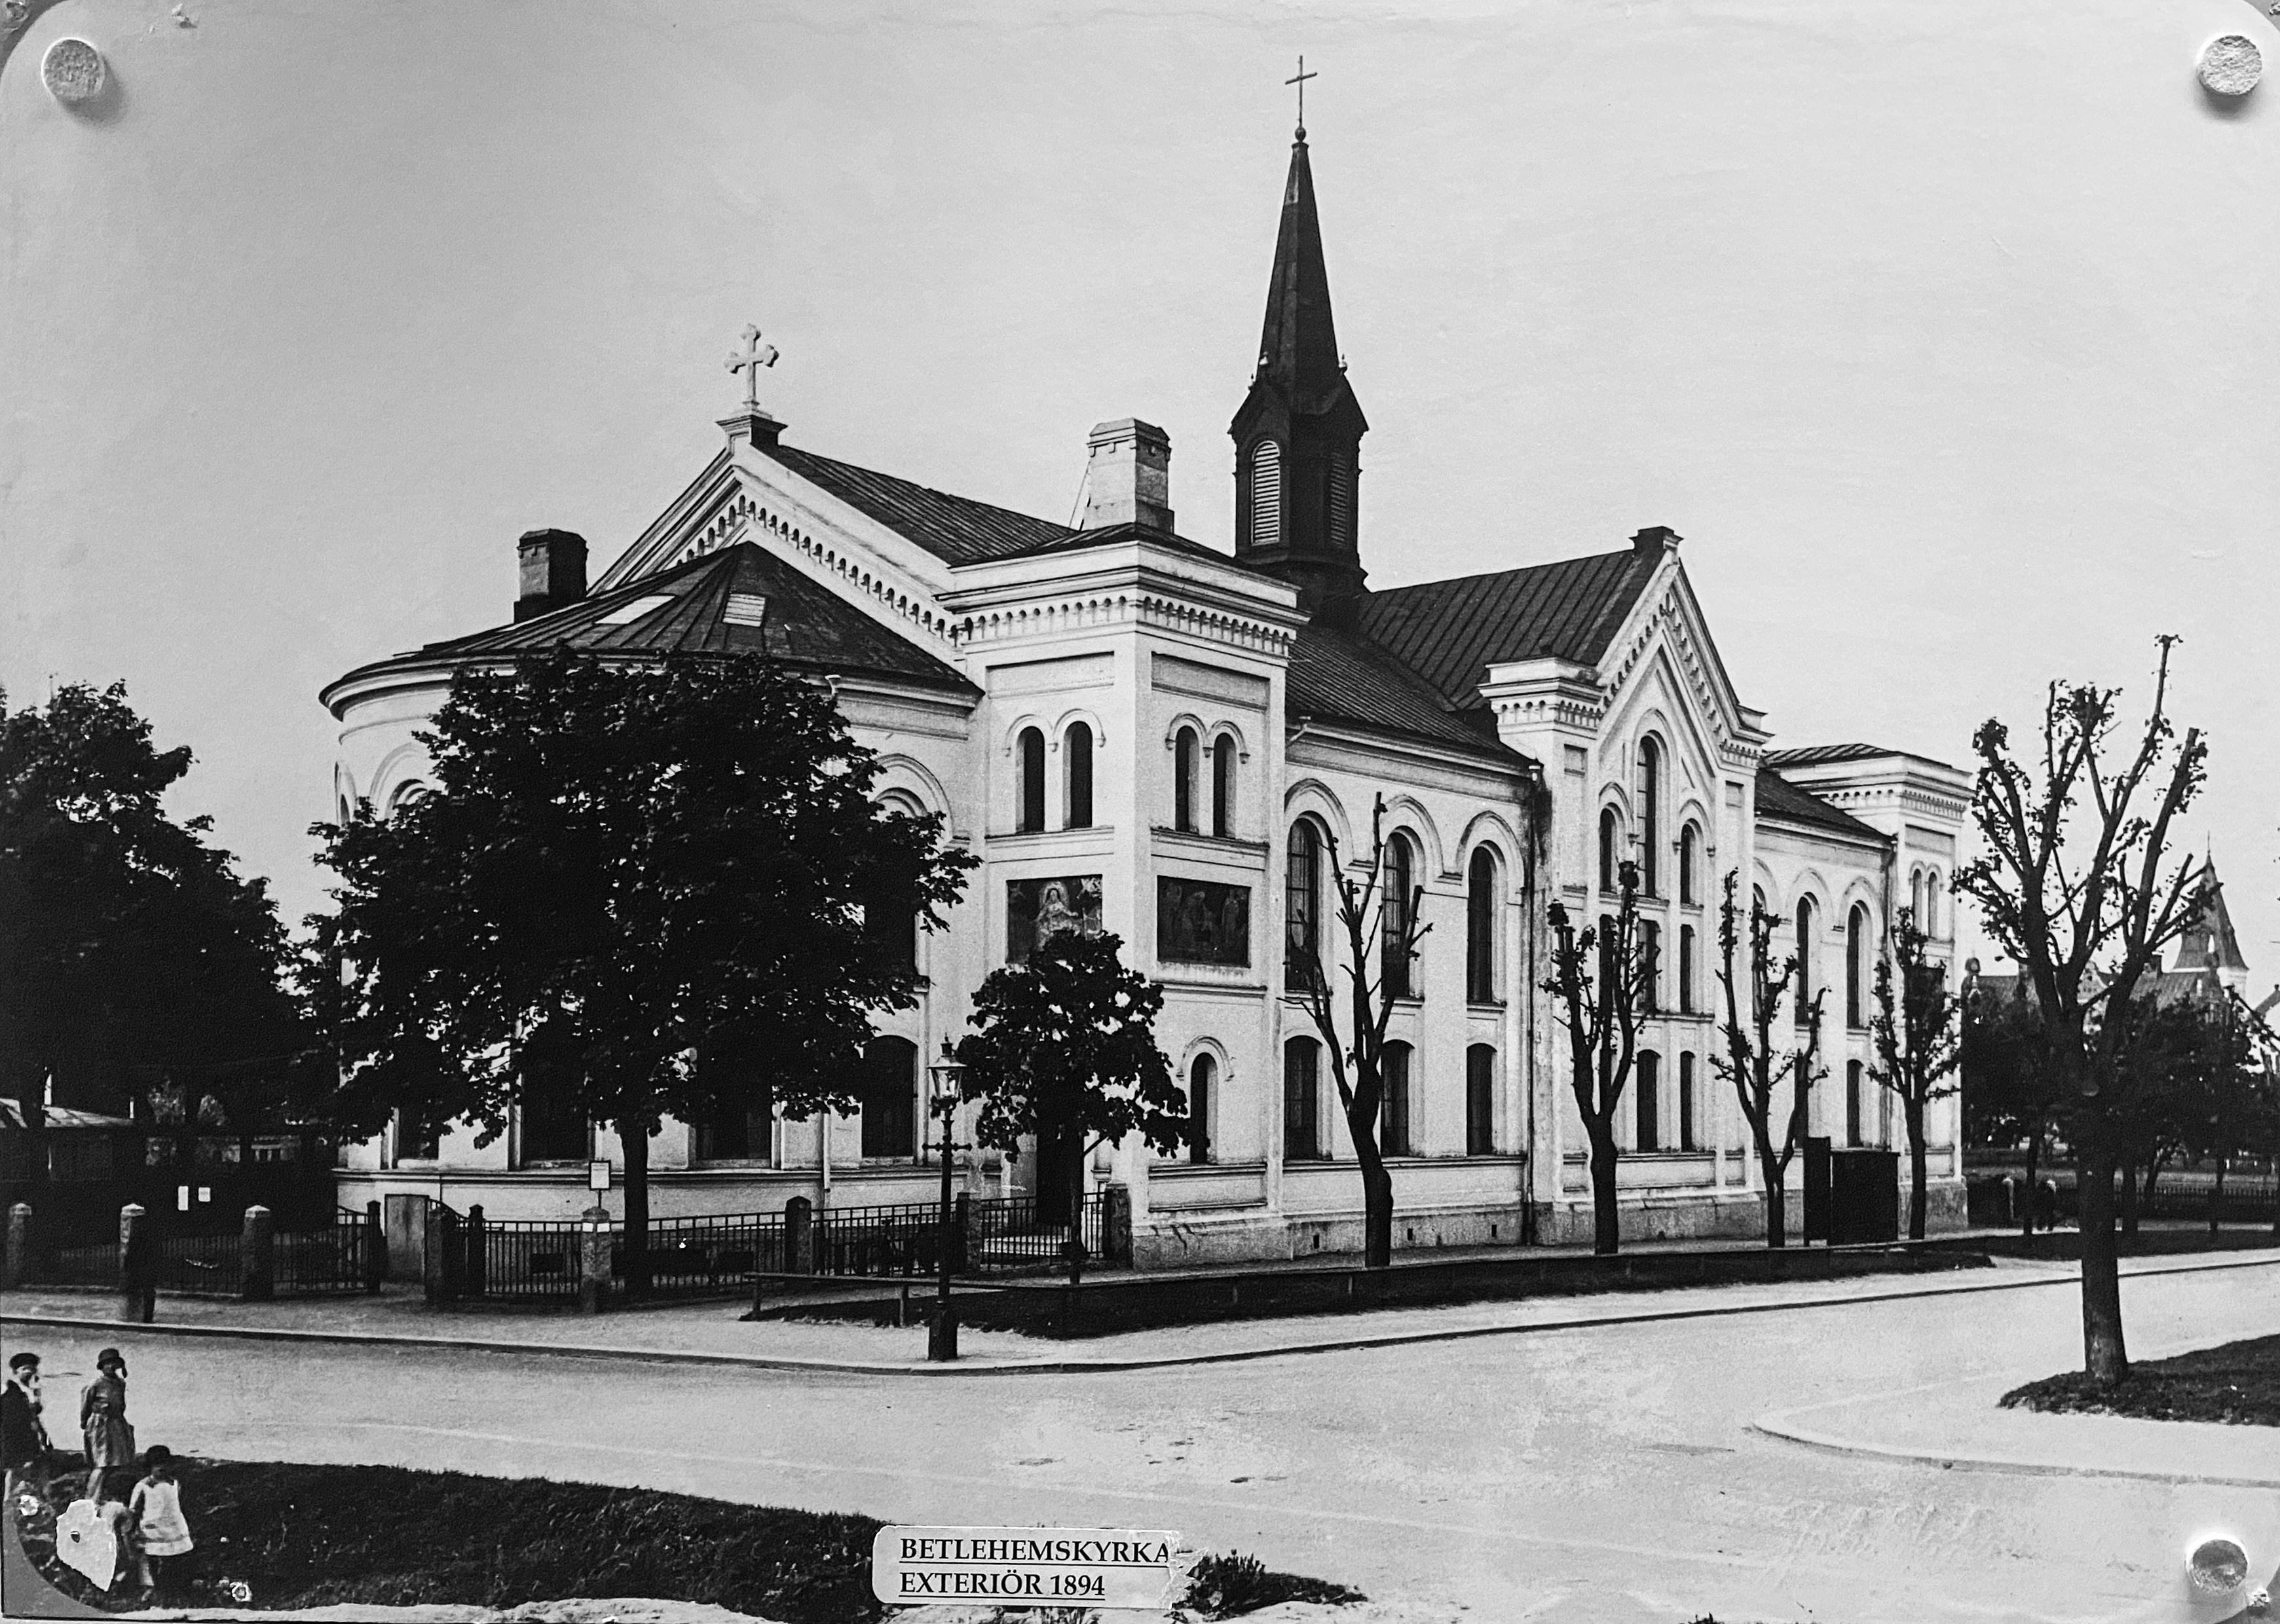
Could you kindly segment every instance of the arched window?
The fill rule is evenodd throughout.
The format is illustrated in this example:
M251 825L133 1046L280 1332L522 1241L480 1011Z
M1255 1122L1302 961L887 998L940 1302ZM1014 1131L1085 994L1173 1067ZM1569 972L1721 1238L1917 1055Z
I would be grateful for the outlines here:
M907 1158L916 1156L917 1051L915 1044L900 1037L884 1036L874 1039L866 1052L866 1074L859 1101L861 1121L861 1155L866 1158Z
M1679 1149L1684 1152L1698 1149L1696 1095L1696 1057L1691 1052L1683 1052L1679 1063Z
M1034 727L1022 729L1018 740L1019 770L1017 832L1037 832L1045 827L1045 742L1043 733Z
M1321 1159L1317 1113L1319 1044L1313 1039L1299 1037L1286 1042L1283 1097L1285 1161Z
M1236 752L1232 736L1222 735L1214 744L1213 753L1213 835L1217 837L1225 838L1233 835Z
M387 814L391 816L414 804L428 796L429 792L428 786L415 778L398 785L391 793L387 803Z
M1282 486L1280 444L1269 438L1255 442L1251 449L1250 542L1254 548L1274 547L1281 543Z
M1414 870L1413 847L1406 835L1397 833L1388 837L1384 858L1381 912L1382 941L1381 983L1392 997L1415 997L1408 943Z
M1866 1026L1866 985L1869 974L1868 966L1869 920L1866 905L1856 904L1848 914L1846 944L1846 1012L1848 1027L1860 1028Z
M863 903L864 934L881 948L893 966L898 968L916 969L918 962L919 915L905 889L882 881L872 885Z
M1496 1051L1488 1044L1472 1044L1467 1050L1467 1154L1475 1156L1494 1154L1494 1110Z
M1801 897L1798 903L1795 918L1797 974L1795 1001L1795 1017L1799 1025L1806 1024L1814 990L1814 915L1813 903L1809 897Z
M1677 976L1678 1009L1683 1013L1691 1013L1696 1012L1696 931L1691 925L1681 925L1679 935L1680 947Z
M1604 893L1613 893L1616 889L1618 867L1617 843L1618 825L1616 815L1613 808L1605 808L1599 815L1598 863L1599 889Z
M1658 739L1649 735L1640 740L1640 823L1644 853L1640 880L1643 894L1652 897L1661 895L1660 821L1662 750Z
M1661 989L1661 946L1659 923L1644 920L1638 925L1642 968L1641 984L1644 1011L1650 1013L1659 1012L1662 1006Z
M1301 819L1290 827L1286 856L1286 987L1303 990L1312 986L1318 970L1320 952L1320 878L1321 843L1319 832L1309 820Z
M1919 920L1919 927L1926 936L1936 938L1940 935L1941 889L1939 877L1936 870L1926 870L1925 874L1925 892L1923 910Z
M1194 1164L1212 1160L1210 1128L1216 1081L1216 1062L1213 1056L1205 1052L1193 1058L1188 1081L1187 1159Z
M1910 917L1916 928L1929 934L1925 904L1926 890L1924 872L1920 868L1912 871L1910 881Z
M1192 728L1182 727L1176 735L1175 745L1175 828L1180 832L1193 833L1197 830L1196 792L1199 765L1198 735Z
M1066 827L1073 828L1090 827L1093 820L1093 733L1087 722L1072 722L1064 738L1067 801Z
M1413 1155L1412 1134L1411 1048L1406 1043L1388 1043L1381 1058L1383 1095L1381 1108L1380 1149L1387 1156Z
M1698 827L1690 821L1683 827L1680 851L1679 884L1681 904L1698 904L1700 900L1698 880L1700 836Z
M1846 1141L1847 1146L1858 1147L1862 1144L1864 1069L1861 1062L1856 1059L1847 1061L1845 1109Z
M1642 1152L1656 1151L1661 1148L1660 1082L1660 1056L1651 1051L1642 1051L1637 1057L1636 1106L1637 1120L1636 1148Z
M1498 866L1494 852L1484 847L1476 850L1469 864L1467 901L1467 978L1468 1000L1475 1003L1497 1002L1496 957Z

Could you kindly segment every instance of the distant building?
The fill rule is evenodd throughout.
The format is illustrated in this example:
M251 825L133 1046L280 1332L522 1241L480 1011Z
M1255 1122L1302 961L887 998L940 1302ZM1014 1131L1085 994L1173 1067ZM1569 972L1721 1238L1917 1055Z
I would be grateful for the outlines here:
M1814 1130L1848 1143L1892 1143L1897 1123L1865 1073L1872 970L1898 909L1914 904L1942 959L1953 951L1947 903L1969 782L1941 761L1861 743L1784 750L1733 687L1668 527L1570 558L1515 520L1509 569L1373 589L1361 543L1360 445L1369 427L1338 347L1304 132L1291 152L1259 348L1234 412L1236 534L1215 546L1175 532L1167 436L1135 418L1093 429L1078 524L1068 527L942 492L787 443L784 425L754 407L726 419L724 448L589 589L582 539L540 530L520 541L521 593L512 622L352 670L322 695L340 725L337 798L387 810L423 790L430 768L414 736L459 673L557 644L633 660L670 649L761 650L829 681L858 737L881 754L884 797L944 816L952 839L983 859L948 928L915 947L931 990L916 1010L880 1018L859 1113L827 1121L667 1122L649 1149L658 1212L772 1209L796 1193L836 1205L927 1200L933 1187L918 1160L923 1061L963 1028L979 981L1059 929L1113 930L1168 994L1159 1036L1194 1101L1199 1132L1180 1155L1104 1151L1093 1175L1129 1189L1142 1261L1291 1255L1360 1246L1361 1187L1317 1033L1290 989L1297 954L1338 955L1330 917L1333 864L1367 856L1373 804L1383 797L1396 875L1421 888L1429 935L1390 1027L1397 1068L1385 1120L1400 1246L1584 1237L1591 1222L1584 1143L1544 980L1548 903L1589 917L1611 908L1617 864L1640 863L1662 963L1660 1007L1621 1114L1622 1225L1631 1235L1760 1234L1760 1178L1730 1090L1714 1078L1717 903L1729 872L1783 921L1777 951L1799 951L1829 1011ZM504 1218L567 1213L586 1204L584 1160L618 1154L609 1130L529 1113L486 1147L472 1129L390 1134L350 1151L340 1199L422 1191ZM1932 1192L1938 1222L1961 1216L1956 1108L1933 1109ZM969 1169L977 1182L1029 1188L1038 1158Z

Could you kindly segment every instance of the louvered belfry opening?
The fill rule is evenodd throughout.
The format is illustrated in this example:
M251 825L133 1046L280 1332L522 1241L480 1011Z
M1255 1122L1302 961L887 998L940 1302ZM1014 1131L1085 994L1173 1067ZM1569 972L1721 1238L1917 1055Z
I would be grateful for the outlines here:
M1236 446L1236 555L1297 586L1308 612L1336 625L1352 623L1366 578L1359 553L1359 443L1368 427L1350 385L1336 340L1307 144L1302 135L1292 147L1258 358L1248 393L1229 427Z

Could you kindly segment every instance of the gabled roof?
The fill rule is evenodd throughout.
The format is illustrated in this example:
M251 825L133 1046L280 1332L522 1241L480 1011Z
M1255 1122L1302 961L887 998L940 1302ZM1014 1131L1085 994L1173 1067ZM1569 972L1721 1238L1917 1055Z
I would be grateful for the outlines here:
M1490 665L1549 658L1596 665L1642 592L1662 553L1629 549L1622 551L1370 592L1361 602L1360 626L1367 635L1418 673L1454 709L1486 708L1477 691Z
M1315 719L1413 737L1492 760L1516 771L1530 759L1496 739L1492 727L1476 727L1450 712L1437 694L1406 666L1365 639L1320 623L1308 623L1297 633L1288 667L1286 708L1292 721Z
M1792 748L1767 752L1763 758L1765 764L1775 767L1828 764L1869 758L1897 753L1876 746L1856 742Z
M754 449L952 566L966 565L1004 557L1068 538L1077 533L1068 527L934 489L906 480L778 443L755 445Z
M559 647L606 655L641 656L675 651L765 652L799 668L836 674L879 676L969 696L979 692L951 666L892 631L754 543L743 543L643 577L537 617L424 647L350 673L344 682L389 670L462 661L510 660L524 653ZM628 620L612 617L647 604Z
M1757 817L1822 828L1859 838L1883 842L1887 836L1863 821L1785 780L1774 768L1760 765L1756 776Z
M2222 888L2212 863L2208 866L2209 887L2207 898L2198 917L2179 939L2169 966L2172 971L2248 970L2224 899Z

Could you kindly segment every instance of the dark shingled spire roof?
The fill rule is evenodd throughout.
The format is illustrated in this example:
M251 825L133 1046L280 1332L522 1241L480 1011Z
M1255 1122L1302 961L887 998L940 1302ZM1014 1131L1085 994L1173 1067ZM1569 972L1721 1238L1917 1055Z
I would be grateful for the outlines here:
M1294 412L1310 413L1326 411L1344 384L1307 146L1302 134L1293 145L1263 324L1260 350L1263 375L1281 389Z
M2206 901L2198 918L2179 940L2168 968L2171 972L2230 970L2245 972L2247 968L2213 862L2208 865L2209 887Z

